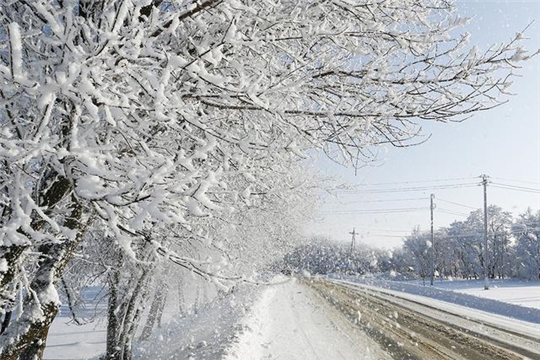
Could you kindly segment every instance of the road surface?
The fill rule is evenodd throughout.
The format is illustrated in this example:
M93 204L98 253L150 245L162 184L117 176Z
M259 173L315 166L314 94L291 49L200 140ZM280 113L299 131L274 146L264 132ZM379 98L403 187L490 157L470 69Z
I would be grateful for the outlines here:
M268 288L259 301L245 318L237 339L227 351L226 360L247 360L280 359L289 360L320 359L324 360L345 359L349 360L364 359L452 359L505 360L540 359L540 334L534 331L519 331L514 327L507 329L493 321L474 320L465 309L461 315L438 309L432 305L426 305L410 299L401 298L370 288L316 278L304 278Z
M364 331L369 337L375 341L395 359L470 359L487 360L502 359L507 360L516 359L540 359L540 334L520 333L486 321L475 320L456 314L369 288L344 283L313 279L305 282L323 298Z

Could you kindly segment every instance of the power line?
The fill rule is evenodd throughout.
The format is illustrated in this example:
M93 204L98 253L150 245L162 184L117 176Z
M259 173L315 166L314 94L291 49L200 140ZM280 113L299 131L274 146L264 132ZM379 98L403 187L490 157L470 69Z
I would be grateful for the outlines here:
M439 182L460 181L465 180L469 180L476 179L476 177L463 177L459 178L454 178L440 179L424 180L420 180L402 181L392 182L364 184L357 184L360 186L381 186L390 185L407 184L420 183Z
M455 211L445 209L441 208L437 208L438 211L448 214L462 216L468 217L470 215L468 214L467 214Z
M417 208L405 208L383 209L357 209L347 210L325 211L321 212L322 216L323 215L358 214L388 214L393 213L412 212L416 211L430 209L426 207L419 207Z
M436 233L437 237L440 239L451 239L472 238L476 238L477 240L481 240L483 236L483 231L478 233L471 233L452 235L443 235ZM428 238L430 233L426 233L418 235L411 234L400 236L401 235L379 234L374 234L370 233L368 234L362 234L363 237L377 237L400 238L406 238L418 236Z
M403 230L394 229L390 229L372 228L361 228L361 231L369 232L372 231L393 232L402 233L402 232L409 233L413 230L411 229L406 229L408 230L403 229Z
M403 192L437 190L452 189L470 187L474 187L478 186L478 183L463 183L443 185L439 185L418 187L405 187L401 188L379 189L353 190L338 190L341 192L345 192L350 194L359 193L371 194L386 193Z
M540 191L534 191L521 189L509 187L496 185L492 185L493 188L505 189L506 190L511 190L524 192L536 194L540 194Z
M459 188L474 187L480 185L476 182L473 183L469 182L449 184L417 186L388 188L384 189L364 189L362 187L396 185L427 183L457 181L476 179L475 177L464 177L460 178L437 179L427 180L421 180L394 182L363 184L358 184L362 189L342 189L329 190L334 193L357 194L379 194L401 192L410 192L436 190L456 189ZM496 182L490 182L489 184L497 188L536 193L540 193L540 189ZM369 200L361 200L348 203L368 203L401 201L424 200L428 198L410 198L408 199ZM532 184L538 184L533 182L524 181L501 178L494 178L497 179ZM476 208L466 205L453 202L446 200L442 201L469 208L476 209Z
M368 233L370 234L362 235L364 237L380 237L397 238L404 238L408 235L399 236L401 235L394 235L380 234L376 234Z
M446 234L438 232L435 233L440 240L446 240L468 238L474 238L479 241L482 241L484 236L483 231L479 231L475 232L468 232L456 234ZM411 230L408 234L400 235L389 234L385 234L366 232L361 232L357 234L363 237L377 237L400 238L404 239L408 238L421 237L427 238L430 236L429 232L423 232L419 234L414 234ZM509 231L511 232L505 232L504 234L514 235L520 234L518 232ZM502 234L504 233L499 232L496 234ZM490 232L491 236L494 233Z
M475 210L479 209L478 208L470 206L455 202L443 199L442 200L439 196L438 200L447 203L456 205Z
M453 239L472 238L474 238L479 241L483 240L483 235L484 237L483 230L479 232L474 233L452 234L453 235L436 233L438 238L441 239L445 239L449 240ZM414 236L428 238L430 233L426 232L418 235L410 234L403 237L416 237ZM512 232L509 233L509 235L515 235L518 233ZM489 231L489 235L493 235L493 233ZM500 235L503 233L498 233L495 235ZM388 235L391 236L393 235Z
M540 189L525 187L500 183L492 182L491 185L492 187L504 189L519 191L533 193L540 193Z
M352 201L344 203L341 203L344 205L360 203L371 203L390 202L397 202L408 201L425 200L430 199L427 197L418 197L416 198L393 199L389 199L369 200L364 200Z
M505 178L495 177L491 177L494 179L498 179L500 180L514 182L527 184L540 185L540 183L539 182L535 182L519 180Z

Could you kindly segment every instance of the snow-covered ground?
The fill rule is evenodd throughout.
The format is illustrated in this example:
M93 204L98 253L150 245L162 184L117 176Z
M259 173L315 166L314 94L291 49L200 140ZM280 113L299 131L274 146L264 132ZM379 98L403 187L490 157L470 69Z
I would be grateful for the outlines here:
M458 294L446 297L441 295L441 291L431 291L427 288L423 295L418 295L418 291L412 291L412 288L397 288L393 289L387 284L383 287L344 281L344 283L354 284L369 289L377 290L390 295L398 299L409 300L421 305L426 305L432 308L437 309L469 319L479 320L483 323L491 324L501 328L513 331L540 339L540 310L537 309L527 308L489 299L479 299L471 303L472 296L464 294ZM475 307L466 306L460 304L467 303L467 302ZM482 306L483 310L477 308Z
M239 334L237 341L231 346L225 359L232 360L282 359L292 360L315 359L391 359L375 342L365 336L325 301L319 298L317 294L307 286L299 286L294 279L287 283L270 287L264 291L261 298L248 315L242 322L242 330Z
M509 303L521 306L540 309L540 282L525 281L504 279L505 280L490 280L489 285L489 290L484 290L484 284L483 280L474 280L434 281L434 287L450 290L471 295Z
M107 305L102 293L102 289L97 287L84 289L82 296L86 303L85 308L79 308L77 312L83 325L78 325L71 320L69 309L65 303L61 306L59 314L52 323L47 340L47 345L44 355L44 359L49 360L68 360L97 358L104 351L106 342L106 322L105 313Z
M223 358L226 349L239 331L239 323L252 306L254 301L259 298L260 289L255 287L243 286L225 297L218 297L211 302L183 316L178 316L154 331L151 337L146 341L136 343L134 351L134 360L178 360L183 359L218 360Z
M163 327L156 329L148 341L136 341L134 348L134 360L155 360L194 359L217 360L222 358L225 349L237 334L240 321L257 299L261 289L253 286L238 287L235 292L223 298L216 298L211 302L196 308L189 308L184 315L179 315L177 309L172 304L165 310ZM68 308L62 304L60 315L53 321L48 337L47 344L44 356L44 360L68 360L97 359L106 351L106 324L105 311L106 301L99 299L87 294L86 298L87 304L86 308L79 312L82 319L92 321L84 325L78 325L71 321Z
M247 287L184 316L168 319L162 328L157 329L149 341L137 343L135 347L135 359L196 359L215 360L224 358L228 360L289 359L385 359L386 355L379 346L341 316L316 293L292 279L281 284L261 287ZM503 280L492 281L490 291L483 290L483 281L437 281L434 287L424 286L419 282L400 282L350 277L349 281L384 289L388 292L471 318L478 317L493 321L502 326L533 334L540 331L540 283ZM63 306L61 314L52 324L44 358L48 360L81 359L95 359L105 351L105 320L97 318L94 322L81 326L69 322L68 310Z
M385 359L389 356L373 341L350 322L309 287L292 282L267 289L242 322L241 330L236 341L228 350L226 360L286 359ZM502 335L487 329L489 323L499 329L507 329L514 333L520 333L530 337L540 338L540 310L489 299L477 298L468 294L426 287L416 284L407 284L392 282L398 290L389 290L390 285L383 281L386 293L404 300L398 302L403 305L406 300L412 300L411 309L422 313L431 312L430 308L441 309L448 314L457 314L456 320L446 320L456 322L457 326L474 331L479 331L495 338ZM486 311L455 304L460 302L464 303L468 302L478 307L483 303ZM441 293L455 301L448 302L435 296ZM380 289L380 287L362 284L363 288ZM525 295L534 293L534 287L524 286L529 291ZM468 289L476 289L470 282ZM442 316L434 311L434 318ZM512 292L511 287L507 287L507 292ZM471 322L470 318L481 322ZM411 293L403 292L408 288ZM424 289L424 295L418 295ZM527 321L519 320L520 316ZM421 304L428 305L426 309Z
M72 323L68 317L64 316L59 316L54 321L50 329L45 352L44 359L49 360L68 360L96 358L105 351L106 331L106 323L103 318L94 322L80 326Z
M540 324L540 282L524 282L516 280L501 280L491 281L489 290L483 290L483 281L457 281L436 281L433 286L423 285L421 281L391 281L366 277L342 276L336 278L395 291L399 293L405 293L434 299L478 310L509 317L515 319Z

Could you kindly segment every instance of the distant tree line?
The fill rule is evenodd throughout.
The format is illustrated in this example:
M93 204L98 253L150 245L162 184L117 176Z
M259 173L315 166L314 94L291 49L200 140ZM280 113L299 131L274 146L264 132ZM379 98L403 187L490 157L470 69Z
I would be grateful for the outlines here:
M362 274L371 273L385 273L408 278L428 278L430 274L430 250L433 245L434 269L435 276L445 278L477 279L482 277L487 264L489 278L518 278L530 280L540 280L540 211L527 210L515 219L511 213L493 205L488 207L488 258L484 254L484 227L482 210L472 211L465 221L455 221L447 227L439 228L434 234L434 240L432 244L430 232L414 228L410 235L405 237L403 245L392 252L370 248L364 245L351 250L350 246L343 244L334 244L317 239L308 244L301 245L284 257L285 268L293 270L305 270L315 274L344 273Z
M300 245L284 257L284 272L306 271L312 274L320 274L343 273L365 274L391 270L389 251L362 246L351 250L350 245L333 242L329 239L325 238L314 238L308 243Z

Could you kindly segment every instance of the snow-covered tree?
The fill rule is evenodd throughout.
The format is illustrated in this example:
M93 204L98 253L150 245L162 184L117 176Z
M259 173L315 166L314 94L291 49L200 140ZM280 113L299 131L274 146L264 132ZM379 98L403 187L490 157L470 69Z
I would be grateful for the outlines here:
M509 85L508 77L516 63L528 57L518 43L521 36L483 51L467 47L468 36L454 31L464 22L455 15L453 3L446 0L332 1L178 0L43 0L3 2L0 8L0 222L0 302L6 326L0 338L1 358L10 359L41 357L48 329L59 308L55 285L90 227L103 228L105 241L131 260L144 248L168 256L169 239L151 236L153 227L174 224L197 236L206 232L204 218L231 212L253 180L257 159L264 158L271 163L286 164L302 156L306 149L320 149L349 165L369 154L369 146L389 143L400 146L414 141L423 120L450 121L497 104L496 96ZM188 257L176 256L177 264L200 272ZM245 189L228 190L239 176L246 180ZM19 315L10 321L14 309Z
M453 261L450 261L452 269L450 272L452 276L467 279L477 278L481 277L483 272L482 263L483 257L482 253L483 245L483 228L481 223L477 221L471 221L470 215L468 221L456 221L450 224L446 232L447 235L443 241L447 242L451 251Z
M512 272L511 255L511 231L513 220L511 213L497 206L488 206L488 239L489 241L488 250L490 254L490 268L489 275L493 278L497 277L500 278L510 277Z
M539 275L538 253L540 248L537 241L539 224L538 215L530 209L520 215L518 219L514 221L510 212L506 211L496 205L489 205L488 210L488 261L485 260L483 210L472 211L465 221L455 221L448 226L438 229L435 233L435 270L443 277L458 277L466 279L483 277L484 266L488 265L488 275L492 278L506 278L514 276L530 279L537 279ZM426 243L429 239L429 235L415 230L412 234L405 239L403 247L394 254L394 270L404 273L407 266L415 267L421 277L425 276L429 252Z
M414 262L414 264L410 264L418 276L424 280L430 276L430 258L432 249L431 238L429 233L416 228L404 241L403 246L404 251L412 255L410 257Z
M540 211L534 212L529 208L527 211L520 215L517 224L521 225L521 229L515 234L517 238L515 246L515 267L516 274L520 277L531 280L540 280Z

